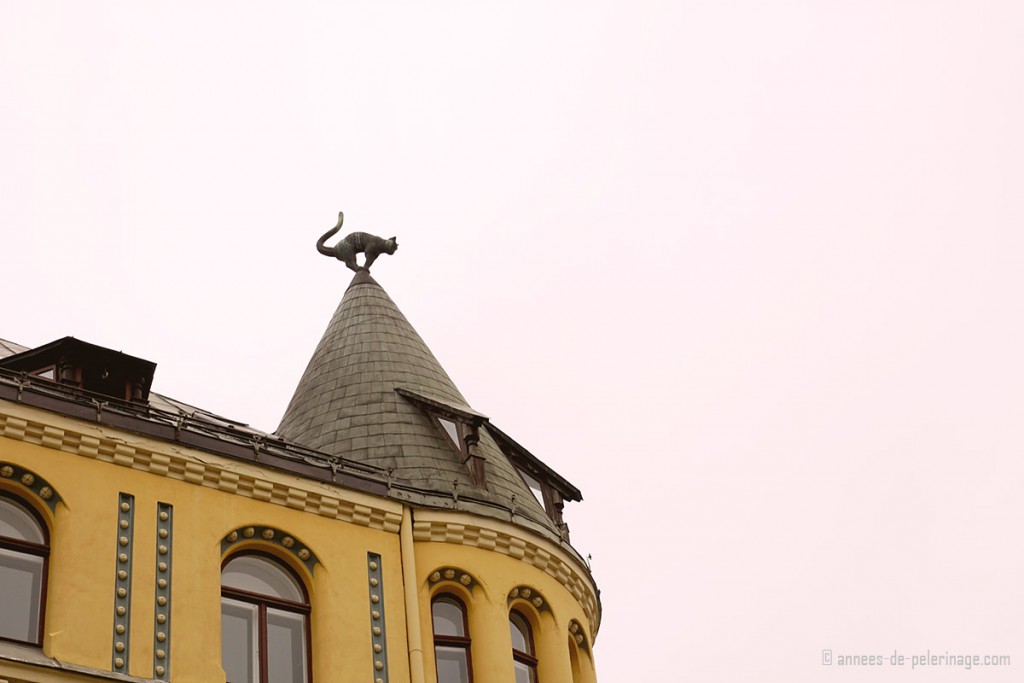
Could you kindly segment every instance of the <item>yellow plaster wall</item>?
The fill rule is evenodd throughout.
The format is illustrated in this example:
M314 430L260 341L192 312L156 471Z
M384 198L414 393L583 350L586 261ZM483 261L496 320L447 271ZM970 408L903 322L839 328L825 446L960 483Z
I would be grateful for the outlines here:
M417 542L415 548L419 588L423 643L432 645L431 600L437 593L450 592L460 597L467 606L470 635L474 683L511 683L514 679L508 614L514 606L531 621L538 666L538 678L546 683L573 683L570 651L567 646L570 619L586 624L586 615L578 602L561 582L542 570L512 557L480 548L433 542ZM469 592L455 580L430 585L429 576L437 569L450 566L466 570L480 583ZM509 605L509 591L520 586L528 586L543 597L549 608L539 611L524 600L515 600ZM433 652L426 652L427 681L437 683ZM581 669L590 663L581 656Z
M311 582L303 567L312 604L311 629L314 677L318 681L367 680L373 671L366 552L381 554L391 680L409 680L399 535L285 507L0 437L0 459L15 463L44 477L63 498L53 518L43 652L50 657L101 670L111 670L118 503L119 491L135 496L129 674L149 678L153 673L157 502L173 505L171 648L171 674L175 683L207 683L225 680L220 664L220 594L221 540L229 532L244 525L268 525L284 530L305 544L320 558ZM264 548L300 568L301 563L269 543ZM17 485L6 486L18 494Z
M316 683L373 680L367 551L381 554L390 682L405 683L411 680L401 550L397 525L386 520L402 518L402 504L149 438L1 402L5 413L16 416L18 438L0 438L0 460L12 461L46 479L63 498L54 516L45 512L52 530L43 652L54 659L103 671L110 671L115 583L118 493L135 496L130 674L147 679L153 675L153 656L157 502L173 505L171 648L170 670L173 683L216 683L225 679L220 664L220 577L222 537L239 527L261 525L279 528L310 548L320 559L311 578L299 561L275 544L263 548L288 562L305 579L311 600L312 669ZM446 585L431 586L427 578L437 568L454 565L471 573L479 583L469 594L457 583L453 587L468 606L475 683L513 683L508 594L516 586L527 586L543 595L550 609L538 612L524 603L519 604L533 625L540 680L546 683L596 683L591 651L580 651L574 663L568 645L570 619L589 624L587 611L539 555L532 559L458 543L420 540L413 542L420 623L426 683L436 683L429 600ZM145 459L88 457L75 450L73 433L124 445L124 452L166 454L195 464L194 472L216 469L222 483L226 474L256 478L288 491L305 491L339 500L367 520L359 524L332 518L322 502L314 511L285 499L259 500L251 493L221 491L203 474L184 481L186 473L155 469ZM432 525L452 523L454 530L473 523L530 540L548 557L561 557L565 568L577 562L552 543L506 524L461 513L426 510L414 513ZM20 433L25 420L35 425L36 444ZM0 485L18 491L17 483L0 480ZM258 542L237 543L230 552L250 546Z

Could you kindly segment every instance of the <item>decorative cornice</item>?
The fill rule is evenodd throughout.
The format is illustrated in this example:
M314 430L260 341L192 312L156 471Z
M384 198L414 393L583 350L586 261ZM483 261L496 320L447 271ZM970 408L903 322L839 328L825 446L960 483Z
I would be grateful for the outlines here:
M398 533L401 520L400 512L350 501L261 477L218 465L205 455L203 459L188 457L180 452L149 449L107 437L97 430L91 434L71 429L59 427L0 412L0 436L11 439L114 464L314 514L392 533Z
M596 633L599 627L600 615L598 599L590 581L586 580L573 566L553 553L530 540L508 532L446 520L435 519L427 521L415 521L413 525L413 539L418 542L442 542L470 546L501 553L532 565L558 580L573 596L583 608L589 622L591 632Z
M4 412L14 405L0 400L0 437L93 459L330 518L391 533L398 533L401 522L400 511L352 501L238 470L237 465L223 466L211 460L219 456L188 457L189 451L176 444L171 444L174 451L148 448L109 437L98 428L83 430L49 424ZM569 563L570 554L517 527L508 526L508 531L434 518L430 521L415 521L413 529L414 541L445 542L495 551L533 565L553 577L566 587L583 608L592 634L597 634L600 622L600 605L593 581L583 568ZM429 510L432 515L447 514L436 510ZM389 501L392 509L401 503Z

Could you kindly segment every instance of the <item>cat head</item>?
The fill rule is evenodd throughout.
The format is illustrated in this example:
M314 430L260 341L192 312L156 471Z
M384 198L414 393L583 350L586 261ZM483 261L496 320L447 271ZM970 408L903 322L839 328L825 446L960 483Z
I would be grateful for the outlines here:
M393 236L386 240L386 253L390 254L394 254L398 247L397 238Z

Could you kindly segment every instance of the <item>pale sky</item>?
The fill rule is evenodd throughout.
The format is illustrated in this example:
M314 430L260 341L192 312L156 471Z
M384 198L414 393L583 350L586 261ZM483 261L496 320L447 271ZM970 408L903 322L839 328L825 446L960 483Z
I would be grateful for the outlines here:
M605 608L596 653L599 681L1019 681L1024 670L1024 359L1024 3L890 0L603 2L0 2L0 221L4 288L2 338L33 346L69 335L155 361L155 391L273 431L352 273L317 254L313 244L344 209L347 228L398 238L398 253L380 258L373 271L475 408L582 489L585 502L566 507L574 544L592 563ZM823 667L825 649L841 654L944 653L1012 656L1004 668Z

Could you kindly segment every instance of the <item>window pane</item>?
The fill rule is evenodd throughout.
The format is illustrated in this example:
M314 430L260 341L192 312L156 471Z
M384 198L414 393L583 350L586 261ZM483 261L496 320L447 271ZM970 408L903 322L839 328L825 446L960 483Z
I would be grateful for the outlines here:
M469 683L469 673L466 650L462 648L442 646L436 646L435 651L438 679L438 683Z
M297 581L289 572L272 561L255 555L244 555L231 560L222 570L222 585L262 595L272 596L300 603L305 603L302 591Z
M222 665L227 675L227 683L255 683L256 672L258 671L257 632L258 619L256 606L223 597L222 602Z
M305 620L303 616L271 608L267 608L268 677L271 683L305 683L307 679L306 669Z
M510 613L510 627L513 649L522 652L533 655L532 645L529 638L529 627L522 616L514 612Z
M440 599L434 602L432 607L433 619L433 631L435 635L465 637L463 614L461 609L458 605L446 600Z
M543 496L543 490L539 481L526 472L521 470L520 473L538 502L540 503L541 507L546 509Z
M456 424L452 421L444 418L438 418L440 423L455 445L461 450L461 445Z
M535 670L533 667L521 662L514 662L515 669L516 683L536 683Z
M45 537L38 521L24 506L8 498L0 497L0 536L22 540L41 544L45 544Z
M38 643L43 567L44 558L0 548L0 629L0 637L31 643Z

